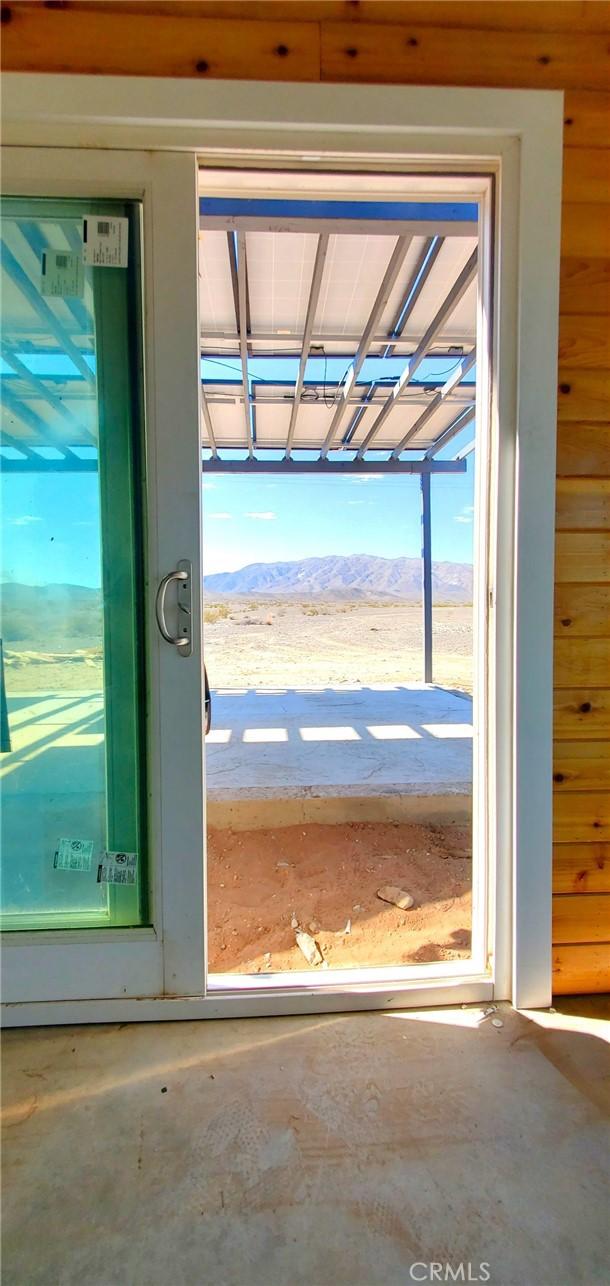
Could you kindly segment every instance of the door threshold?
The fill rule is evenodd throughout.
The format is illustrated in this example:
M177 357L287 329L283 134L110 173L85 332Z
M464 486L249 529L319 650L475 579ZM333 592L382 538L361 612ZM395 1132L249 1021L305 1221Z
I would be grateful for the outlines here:
M504 997L494 996L494 983L488 974L474 975L470 978L448 977L410 982L404 981L392 987L386 983L362 985L329 984L323 987L291 987L226 991L212 990L205 996L120 998L6 1004L1 1007L4 1027L21 1027L125 1022L191 1021L354 1012L358 1011L419 1009L487 1003Z
M373 992L390 987L407 988L417 986L454 985L462 981L467 982L474 978L489 978L480 964L471 959L430 963L424 966L414 965L300 970L262 973L210 973L207 980L207 994L237 994L263 992L288 992L348 990L356 989Z

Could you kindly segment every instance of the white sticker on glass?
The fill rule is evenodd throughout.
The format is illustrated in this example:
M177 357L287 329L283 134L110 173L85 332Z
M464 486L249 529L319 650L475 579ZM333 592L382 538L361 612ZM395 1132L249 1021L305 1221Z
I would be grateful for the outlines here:
M85 265L97 267L111 267L126 268L128 263L128 238L129 220L124 217L113 218L108 216L90 216L83 218L83 257Z
M106 851L101 854L101 861L98 867L97 882L127 885L134 885L136 881L138 855L134 852L127 853L123 852Z
M58 840L53 863L54 869L85 872L91 869L94 845L94 840L71 839L63 837Z
M41 292L43 296L64 298L75 297L83 298L84 292L84 268L81 256L74 252L53 250L49 249L42 252L42 263Z

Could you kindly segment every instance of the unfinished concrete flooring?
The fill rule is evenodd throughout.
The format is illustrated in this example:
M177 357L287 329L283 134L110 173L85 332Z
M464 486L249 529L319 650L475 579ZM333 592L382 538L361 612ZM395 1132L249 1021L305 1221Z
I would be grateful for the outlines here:
M4 1034L4 1286L326 1286L398 1286L430 1279L430 1263L464 1267L462 1280L489 1280L495 1286L557 1286L606 1282L609 1245L607 1188L608 1136L604 1133L608 1082L607 1009L600 1000L581 1018L574 1003L561 1014L520 1015L502 1009L500 1028L480 1008L404 1013L22 1030Z

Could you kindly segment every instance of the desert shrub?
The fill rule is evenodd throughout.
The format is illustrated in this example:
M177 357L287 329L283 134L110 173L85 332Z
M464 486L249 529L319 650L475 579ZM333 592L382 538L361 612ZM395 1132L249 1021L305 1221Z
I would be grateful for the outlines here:
M318 604L309 602L302 605L302 609L304 614L311 616L326 615L330 615L334 613L336 609L327 603L322 603Z
M213 604L204 609L204 622L208 624L215 623L230 616L228 605L220 603L218 604Z

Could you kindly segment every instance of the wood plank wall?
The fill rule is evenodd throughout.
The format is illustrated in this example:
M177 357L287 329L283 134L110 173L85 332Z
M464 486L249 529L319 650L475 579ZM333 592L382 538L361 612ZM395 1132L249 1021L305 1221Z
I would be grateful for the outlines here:
M550 88L565 89L564 203L560 309L555 672L554 978L558 994L610 989L610 90L610 4L602 0L465 0L426 0L422 3L378 0L207 3L185 0L90 0L3 3L2 8L3 66L13 70L282 80Z

